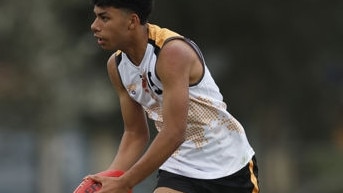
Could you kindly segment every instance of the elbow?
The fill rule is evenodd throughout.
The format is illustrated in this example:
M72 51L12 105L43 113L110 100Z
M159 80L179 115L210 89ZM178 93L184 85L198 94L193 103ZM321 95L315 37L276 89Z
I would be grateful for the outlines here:
M175 141L176 145L179 146L186 140L186 129L180 129L171 136L175 136L174 137L173 141Z

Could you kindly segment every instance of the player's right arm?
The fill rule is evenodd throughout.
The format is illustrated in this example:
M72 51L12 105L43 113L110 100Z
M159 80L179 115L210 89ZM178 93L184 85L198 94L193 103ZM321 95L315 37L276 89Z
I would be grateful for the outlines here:
M118 95L119 99L124 126L124 132L116 155L113 161L108 169L122 170L125 171L129 169L142 155L149 140L149 131L146 116L144 110L141 105L132 99L123 85L120 78L114 54L113 54L108 61L107 65L108 73L110 80L116 91Z

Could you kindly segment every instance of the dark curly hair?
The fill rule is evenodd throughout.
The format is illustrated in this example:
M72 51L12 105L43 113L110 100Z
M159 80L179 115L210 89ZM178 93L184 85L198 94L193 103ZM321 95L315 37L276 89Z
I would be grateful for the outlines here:
M140 19L141 24L143 24L147 23L147 21L152 11L153 5L153 0L91 0L93 6L104 7L114 7L120 9L126 9L131 11L137 14Z

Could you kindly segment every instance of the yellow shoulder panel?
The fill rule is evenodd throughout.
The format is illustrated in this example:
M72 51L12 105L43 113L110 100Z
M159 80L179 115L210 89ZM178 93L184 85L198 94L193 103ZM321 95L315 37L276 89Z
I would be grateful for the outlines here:
M184 37L177 33L170 30L166 28L160 28L159 26L151 24L148 24L149 35L149 39L153 40L157 46L161 48L163 46L164 42L170 38L175 37Z

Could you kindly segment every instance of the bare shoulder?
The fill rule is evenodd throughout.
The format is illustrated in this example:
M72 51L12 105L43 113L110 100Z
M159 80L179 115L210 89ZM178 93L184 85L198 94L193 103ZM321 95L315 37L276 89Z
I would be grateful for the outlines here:
M118 92L119 91L124 89L124 88L121 82L121 81L117 67L117 61L116 57L118 56L118 53L113 53L109 58L107 63L107 67L108 75L110 79L112 84Z
M168 57L176 59L194 59L194 56L196 59L196 54L194 50L185 40L180 39L176 39L168 42L162 47L161 52L162 57L164 57L168 58Z
M118 54L117 53L113 53L109 58L107 62L107 68L109 73L113 73L113 70L116 70L117 67L116 58Z
M187 80L189 84L195 83L201 78L203 70L203 66L194 48L190 46L187 42L181 39L180 40L176 39L169 42L165 44L162 48L158 59L157 72L162 80L164 75L164 77L169 77L174 75L174 77L179 79L182 75Z

